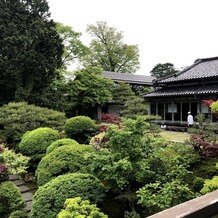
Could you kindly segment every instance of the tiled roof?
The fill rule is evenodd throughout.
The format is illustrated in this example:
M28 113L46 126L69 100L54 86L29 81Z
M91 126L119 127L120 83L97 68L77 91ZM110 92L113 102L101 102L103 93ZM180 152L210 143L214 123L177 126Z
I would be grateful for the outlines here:
M159 81L156 82L158 83L169 83L183 81L193 80L198 79L209 78L218 77L218 57L212 57L214 58L197 59L194 64L181 71L173 76L169 77Z
M152 85L152 81L156 78L152 76L147 76L134 74L126 73L121 73L105 71L104 73L103 71L103 76L104 76L113 80L114 81L120 82L124 82L132 84Z
M197 95L218 94L218 84L214 85L206 86L194 86L178 87L162 88L154 91L145 95L144 97L165 97L182 96Z

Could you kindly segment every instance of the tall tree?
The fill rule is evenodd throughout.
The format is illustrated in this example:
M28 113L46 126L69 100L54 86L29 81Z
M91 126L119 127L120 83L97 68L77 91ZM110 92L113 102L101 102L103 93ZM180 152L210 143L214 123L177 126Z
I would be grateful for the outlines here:
M81 33L74 31L72 27L68 26L66 26L60 23L56 23L56 29L60 36L63 41L64 47L64 52L62 56L62 68L63 70L80 58L84 56L88 52L88 48L84 45L80 39L81 35Z
M29 101L33 95L38 95L40 91L41 91L50 84L52 80L56 77L57 73L56 69L61 65L61 58L63 50L62 41L55 29L55 23L50 18L48 3L44 0L4 0L0 2L0 46L1 44L0 52L0 94L1 92L0 104L14 100L24 100Z
M151 71L152 72L150 72L153 77L154 75L157 79L161 79L166 77L169 76L173 75L179 71L177 70L176 70L174 65L172 63L168 63L160 64L160 63L156 65L155 66Z
M94 25L88 25L87 31L93 38L90 45L90 50L89 55L85 56L83 60L84 64L87 65L99 66L103 68L104 71L122 72L134 73L139 67L139 50L137 45L128 45L123 42L123 34L112 27L107 26L107 22L98 22Z

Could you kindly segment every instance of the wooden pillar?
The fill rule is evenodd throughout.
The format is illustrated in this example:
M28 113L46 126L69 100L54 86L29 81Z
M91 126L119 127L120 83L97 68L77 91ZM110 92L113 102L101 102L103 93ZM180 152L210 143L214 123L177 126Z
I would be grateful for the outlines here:
M151 103L149 101L148 106L148 115L151 115Z
M158 103L156 101L156 116L158 116Z
M182 102L180 102L180 119L182 125Z
M166 119L166 103L164 103L164 122Z
M172 122L174 122L174 103L172 103Z

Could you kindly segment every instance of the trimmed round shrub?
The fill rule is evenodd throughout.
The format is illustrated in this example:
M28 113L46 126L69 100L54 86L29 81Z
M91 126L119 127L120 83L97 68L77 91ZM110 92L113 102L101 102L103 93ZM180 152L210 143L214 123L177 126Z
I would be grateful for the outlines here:
M28 216L26 212L21 210L17 210L17 211L12 212L9 217L10 218L28 218Z
M18 210L22 210L24 207L25 206L24 201L18 188L13 182L7 181L8 182L4 182L0 183L0 217L9 217L10 214L14 211Z
M38 128L36 129L26 133L22 138L22 139L18 146L21 153L30 157L31 157L31 165L33 166L39 162L41 158L45 155L47 147L53 142L60 138L59 137L58 131L54 130L50 128Z
M32 208L30 216L33 218L55 218L59 212L64 206L64 203L67 198L81 197L85 200L89 199L92 203L96 203L101 202L104 196L104 187L102 183L96 178L92 175L88 174L76 173L72 173L60 176L59 176L42 186L38 189L34 196Z
M64 113L63 113L46 108L39 107L34 105L30 105L24 102L13 102L0 107L0 126L2 127L0 131L1 139L5 141L8 145L14 146L20 141L23 134L34 129L41 127L49 127L61 131L63 130L64 123L66 122L66 117Z
M108 218L108 216L101 212L100 213L100 209L94 204L90 204L90 201L88 200L84 200L80 197L75 197L77 198L71 198L66 200L65 205L65 209L61 210L61 211L57 216L57 218L76 217L82 217L99 218Z
M78 144L78 142L72 139L68 138L65 138L57 140L54 142L47 148L46 153L47 154L51 152L57 148L65 145L74 144Z
M57 148L52 152L43 157L40 162L38 166L36 171L37 181L38 186L43 185L55 177L71 172L71 173L80 171L83 167L86 167L86 163L84 157L84 153L87 151L91 151L94 149L90 146L86 145L81 145L77 143L67 145Z
M70 138L74 139L80 143L84 144L88 143L90 138L95 131L97 130L97 126L95 123L95 121L90 118L86 116L77 116L67 120L64 127L65 132Z

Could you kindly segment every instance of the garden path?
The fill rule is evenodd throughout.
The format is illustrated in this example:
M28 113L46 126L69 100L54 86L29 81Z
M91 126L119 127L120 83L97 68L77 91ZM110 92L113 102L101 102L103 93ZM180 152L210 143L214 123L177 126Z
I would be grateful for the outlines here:
M32 207L33 194L32 194L30 189L28 188L23 180L22 181L18 175L9 175L9 181L12 181L19 189L24 200L26 204L25 210L26 212L30 212L30 211Z

